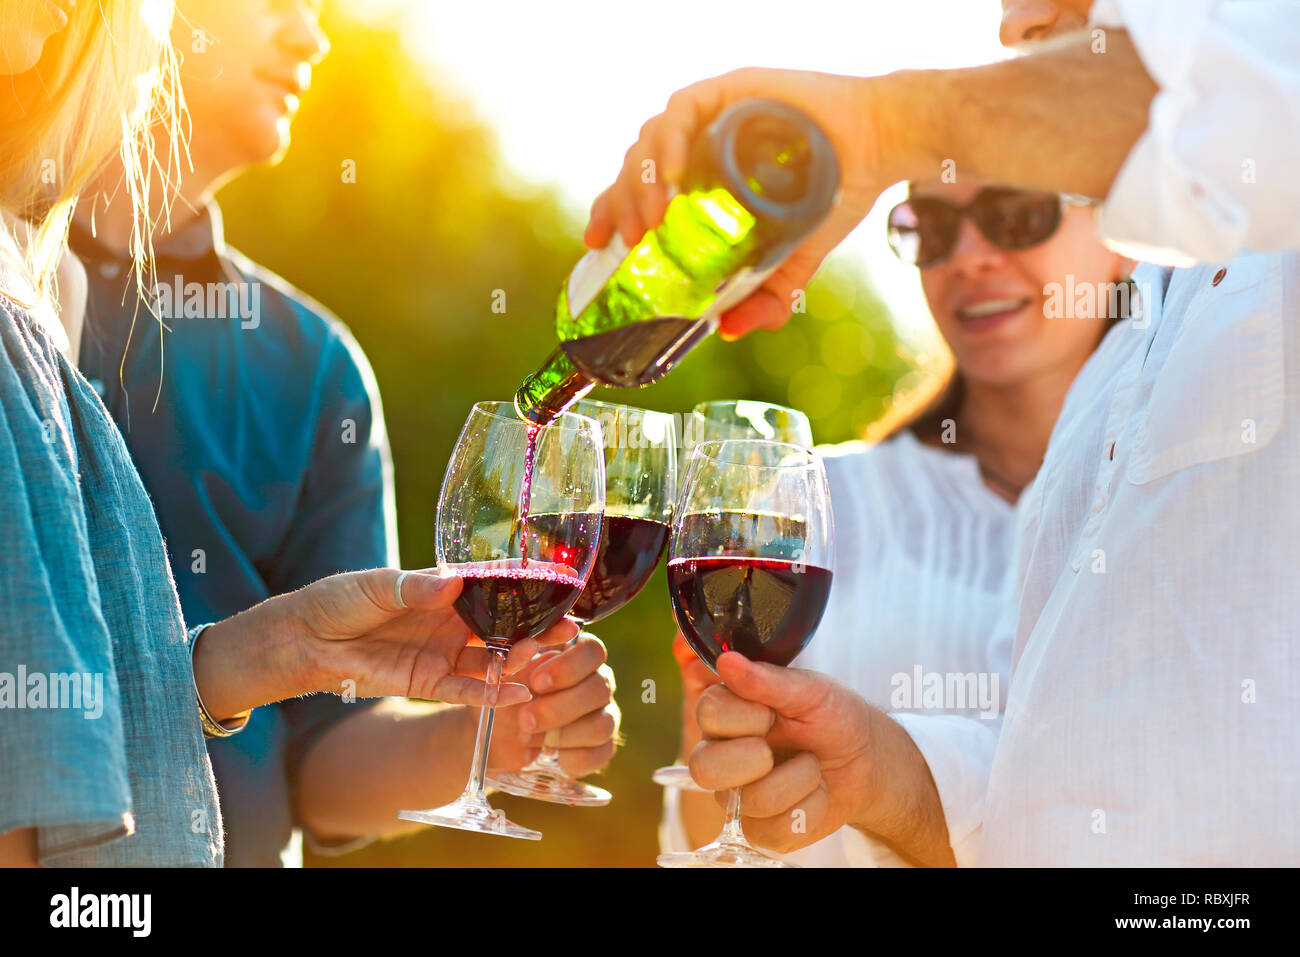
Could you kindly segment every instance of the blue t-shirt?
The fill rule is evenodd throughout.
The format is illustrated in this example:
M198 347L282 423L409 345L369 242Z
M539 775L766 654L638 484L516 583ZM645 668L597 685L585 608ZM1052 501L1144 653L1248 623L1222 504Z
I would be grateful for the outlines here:
M211 206L198 221L156 248L154 304L162 323L138 303L129 264L75 227L70 242L87 267L90 295L78 364L101 392L154 502L186 618L192 624L220 620L269 598L342 571L397 564L392 471L378 391L369 365L348 330L325 309L223 244L218 210ZM234 737L209 741L225 821L227 866L277 866L297 824L294 808L298 766L309 747L330 724L370 704L318 694L256 709L247 727Z
M215 787L196 706L185 627L153 509L120 436L96 394L28 314L0 296L0 548L5 556L0 581L0 832L35 827L41 864L79 866L220 866L223 834Z

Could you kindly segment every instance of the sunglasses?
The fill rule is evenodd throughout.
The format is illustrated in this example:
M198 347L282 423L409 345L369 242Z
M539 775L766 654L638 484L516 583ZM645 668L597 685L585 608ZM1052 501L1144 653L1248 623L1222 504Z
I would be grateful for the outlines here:
M923 268L939 264L948 258L956 244L963 219L969 217L984 238L999 249L1016 250L1032 247L1049 239L1059 227L1065 205L1088 205L1093 202L1086 198L986 186L966 206L958 206L940 198L922 196L910 197L892 208L888 220L888 237L891 248L902 261Z

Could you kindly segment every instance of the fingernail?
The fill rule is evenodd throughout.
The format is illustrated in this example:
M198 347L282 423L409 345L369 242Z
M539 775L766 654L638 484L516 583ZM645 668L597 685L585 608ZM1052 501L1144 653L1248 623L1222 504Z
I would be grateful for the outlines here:
M549 690L553 684L553 679L549 673L545 672L535 676L532 683L535 690L542 692Z
M536 719L530 711L524 711L519 715L518 724L521 732L529 736L535 731L537 724Z
M426 571L417 572L418 577L427 583L426 587L430 588L435 594L440 592L449 586L457 577L452 574L446 574L437 569Z

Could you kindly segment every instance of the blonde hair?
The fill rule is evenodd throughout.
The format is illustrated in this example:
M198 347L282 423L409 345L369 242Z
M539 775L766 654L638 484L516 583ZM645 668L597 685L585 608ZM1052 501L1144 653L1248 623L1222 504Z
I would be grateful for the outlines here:
M150 250L153 226L147 205L155 173L167 184L177 178L184 142L179 126L183 109L176 60L169 38L173 0L84 0L73 8L67 27L48 39L38 67L39 85L24 101L0 113L0 208L21 223L18 240L27 276L40 301L49 295L78 194L116 152L125 172L119 186L130 199L135 213L130 250L140 277ZM165 159L155 155L152 128L159 123L166 125L170 147ZM0 293L29 309L35 305L2 288Z

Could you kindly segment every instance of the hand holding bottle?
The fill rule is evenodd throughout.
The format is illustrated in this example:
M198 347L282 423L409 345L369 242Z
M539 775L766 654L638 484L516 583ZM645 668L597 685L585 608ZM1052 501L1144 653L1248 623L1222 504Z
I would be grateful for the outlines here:
M667 373L704 338L718 328L720 316L777 275L776 288L782 288L803 266L780 272L786 259L818 232L834 208L840 187L840 163L834 146L812 117L787 102L748 96L728 105L692 137L688 158L674 182L679 191L658 211L663 220L629 246L607 233L608 245L584 255L563 285L557 301L556 330L560 345L516 393L515 408L521 417L542 425L599 383L623 388L648 385Z
M669 188L681 184L694 138L724 107L747 97L765 97L784 101L804 111L824 129L840 160L842 189L839 202L828 217L753 294L721 316L720 333L736 338L756 328L778 328L790 316L793 291L805 286L828 253L863 219L881 190L899 178L883 169L884 158L890 156L872 104L872 82L861 78L811 72L747 68L692 84L672 95L664 112L645 123L637 141L628 151L616 182L595 200L584 239L590 248L601 248L617 233L629 248L662 220L669 198Z

